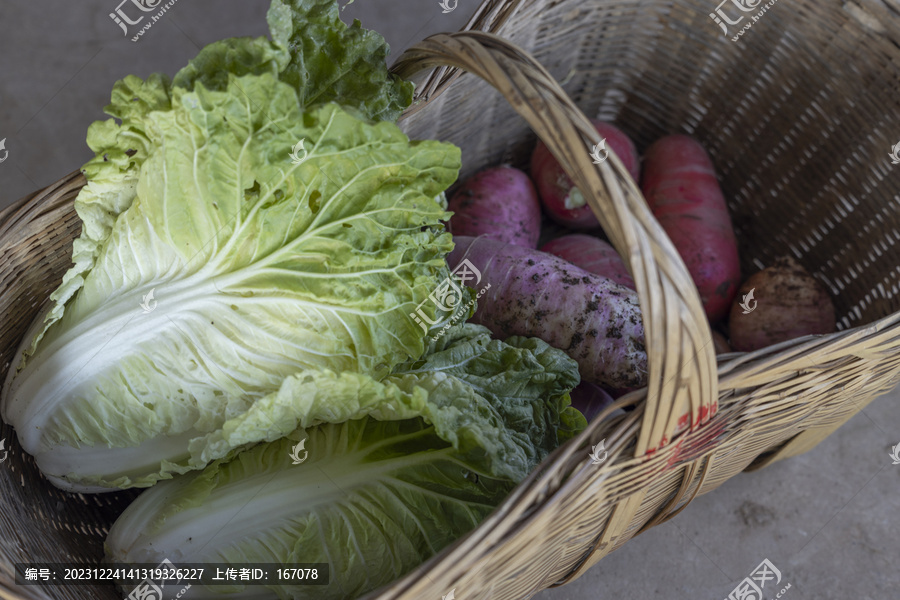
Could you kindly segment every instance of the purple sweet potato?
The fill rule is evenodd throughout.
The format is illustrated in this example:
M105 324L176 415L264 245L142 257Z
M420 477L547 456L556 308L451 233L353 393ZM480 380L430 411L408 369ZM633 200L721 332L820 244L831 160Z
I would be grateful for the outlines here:
M486 235L494 239L535 249L540 235L541 211L537 191L526 173L506 165L483 170L464 182L460 188L450 199L448 210L455 212L449 223L449 231L455 235L474 236Z
M594 274L606 277L619 284L634 290L636 286L624 262L612 245L596 237L585 234L570 234L552 240L542 246L539 250L552 254Z
M454 236L456 247L447 260L452 265L458 265L466 258L480 273L479 287L490 283L490 288L481 298L472 321L486 326L500 339L515 335L537 337L565 352L578 362L582 378L589 382L614 388L642 387L646 383L647 361L643 326L637 293L606 278L590 273L552 255L482 237Z
M587 421L591 421L609 406L615 402L612 396L602 388L587 381L582 381L572 391L570 395L573 407L580 411L585 417ZM610 415L622 414L623 410L619 409Z

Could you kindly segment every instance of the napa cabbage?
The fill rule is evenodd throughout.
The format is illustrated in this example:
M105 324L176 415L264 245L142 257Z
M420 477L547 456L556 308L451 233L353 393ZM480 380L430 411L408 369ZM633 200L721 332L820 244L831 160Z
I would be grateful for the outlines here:
M225 592L243 598L338 600L357 597L402 575L479 524L537 464L559 445L587 425L583 417L569 405L569 391L579 380L576 362L540 340L516 337L500 342L481 326L467 324L450 329L448 335L431 345L422 359L403 365L381 383L361 374L309 373L288 379L272 403L306 405L310 417L285 436L241 452L230 461L216 461L204 470L159 483L139 496L112 526L106 544L107 560L115 564L157 563L167 558L174 563L281 564L325 563L331 576L328 585L192 586L189 598L220 598ZM329 407L351 420L310 426ZM357 419L361 405L381 407ZM295 458L298 444L304 448L300 463Z
M341 23L334 0L274 1L269 16L273 39L240 38L211 44L170 82L165 76L128 77L116 84L107 112L115 118L92 125L87 139L96 156L83 168L88 181L75 202L84 229L74 244L73 267L67 272L46 315L31 327L9 371L0 406L3 420L15 426L20 443L54 484L77 492L147 486L178 473L199 469L237 448L223 443L228 427L295 373L311 370L366 374L378 382L400 363L424 353L424 331L408 317L449 273L444 257L453 248L442 193L458 176L460 149L437 141L410 141L391 120L409 101L412 85L388 75L384 62L387 46L377 34ZM434 304L422 307L434 319Z

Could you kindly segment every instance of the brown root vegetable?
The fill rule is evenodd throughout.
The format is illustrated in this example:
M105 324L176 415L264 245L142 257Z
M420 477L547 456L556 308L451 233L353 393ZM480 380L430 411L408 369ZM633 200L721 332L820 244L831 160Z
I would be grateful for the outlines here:
M834 305L825 288L798 263L790 257L781 257L773 265L755 274L743 283L731 309L729 325L731 343L735 351L747 352L757 350L778 343L807 335L832 333L836 329Z
M712 333L712 339L716 355L729 353L733 351L726 337L719 332L714 330Z

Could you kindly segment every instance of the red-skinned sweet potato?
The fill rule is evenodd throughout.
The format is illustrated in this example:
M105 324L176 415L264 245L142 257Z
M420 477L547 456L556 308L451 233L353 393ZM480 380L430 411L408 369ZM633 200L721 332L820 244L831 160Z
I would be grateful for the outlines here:
M508 165L483 170L464 182L450 199L448 209L454 213L449 222L449 231L455 235L474 236L487 235L494 239L535 249L540 235L541 214L539 200L534 186L527 174Z
M538 191L542 204L550 218L562 225L577 230L585 230L598 227L599 223L581 193L543 142L538 141L531 158L530 173ZM640 160L634 145L625 134L613 125L597 120L592 120L600 136L606 140L605 147L615 152L634 179L638 182L640 169Z
M711 323L716 323L728 313L741 279L736 239L729 214L711 160L701 145L695 139L682 135L673 135L658 140L647 151L644 158L642 191L653 213L676 247L699 291L707 317Z
M623 260L612 245L596 237L585 234L572 234L557 238L543 245L540 250L563 259L589 272L606 277L619 284L634 290L636 286Z
M614 388L642 387L646 383L647 361L642 320L637 293L606 278L588 272L552 255L482 237L454 236L455 248L447 260L452 267L467 259L481 274L479 286L491 285L479 300L472 322L484 325L501 339L514 335L537 337L562 350L578 362L583 380Z

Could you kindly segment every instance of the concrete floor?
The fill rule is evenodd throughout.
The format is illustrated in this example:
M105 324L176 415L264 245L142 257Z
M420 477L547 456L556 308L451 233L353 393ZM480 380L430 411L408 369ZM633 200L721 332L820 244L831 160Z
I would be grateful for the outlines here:
M635 539L568 586L537 594L538 600L593 600L601 598L688 600L721 600L766 557L792 586L782 597L788 600L836 599L885 600L900 598L900 568L893 564L900 552L900 465L892 465L888 453L900 440L900 388L874 402L813 452L755 473L741 475L693 503L681 515ZM0 139L6 138L7 160L0 165L0 208L80 167L92 155L83 140L89 123L106 117L102 113L114 81L131 73L144 77L157 71L173 74L205 44L229 36L266 34L267 0L194 0L179 2L137 44L127 40L108 16L120 0L44 1L3 0L0 10ZM454 12L443 14L436 0L358 0L344 11L347 18L360 18L364 26L382 32L393 49L391 60L412 44L435 32L459 30L476 8L477 0L460 0ZM779 590L765 587L767 600Z

